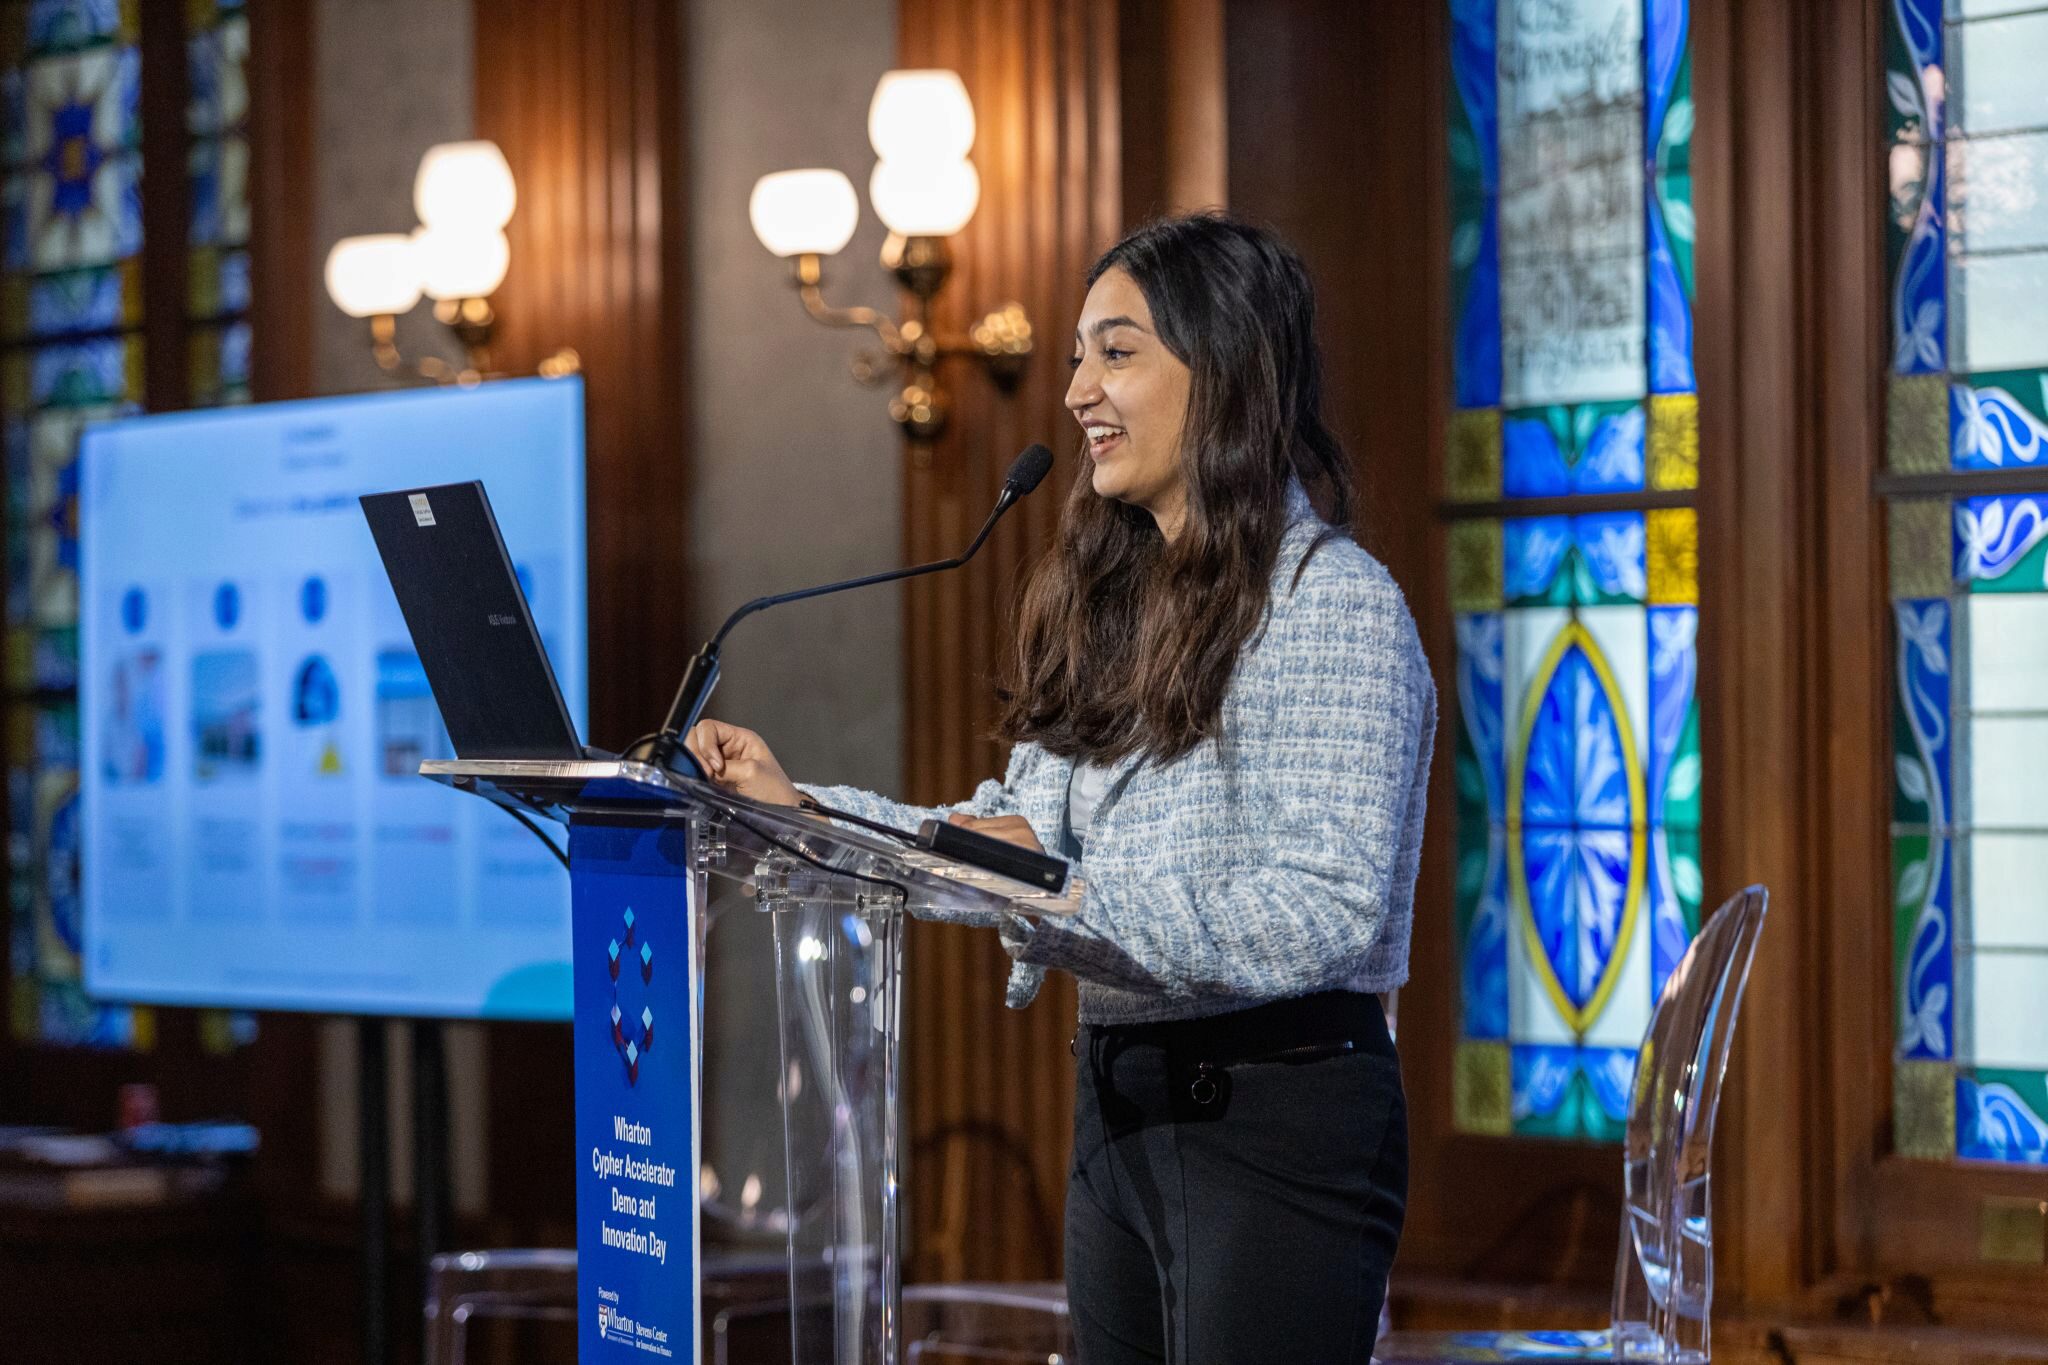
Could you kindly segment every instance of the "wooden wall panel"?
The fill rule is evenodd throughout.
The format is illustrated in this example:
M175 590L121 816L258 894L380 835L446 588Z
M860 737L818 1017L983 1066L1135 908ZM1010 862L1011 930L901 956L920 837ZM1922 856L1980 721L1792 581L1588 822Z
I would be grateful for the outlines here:
M983 183L979 211L954 244L957 272L938 301L940 324L957 331L981 312L1013 297L1028 308L1039 345L1016 392L1002 395L977 371L955 363L941 376L954 400L952 427L927 456L911 453L905 483L905 553L912 562L956 554L992 505L1008 462L1026 444L1043 440L1061 456L1045 487L1014 511L976 562L963 571L914 582L906 597L907 788L913 800L956 800L1004 769L1005 751L991 736L994 676L1010 637L1011 603L1026 569L1051 536L1065 491L1080 470L1078 432L1061 405L1084 271L1120 228L1116 6L1101 0L903 0L900 9L902 64L959 70L975 104L979 133L973 156ZM1033 1278L1060 1273L1058 1233L1070 1136L1074 997L1070 978L1054 975L1036 1005L1019 1014L1001 1004L1008 961L992 934L918 923L910 936L906 1029L912 1278Z
M616 749L658 723L690 651L680 626L686 610L686 357L680 7L671 0L476 0L475 25L476 134L502 146L518 185L519 207L509 227L511 272L494 300L500 319L493 360L502 371L527 372L560 345L579 351L586 379L590 656L590 741ZM527 1173L571 1170L570 1055L566 1028L500 1025L491 1030L491 1166L505 1238L538 1238L564 1245L572 1237L573 1189L568 1180L528 1181Z

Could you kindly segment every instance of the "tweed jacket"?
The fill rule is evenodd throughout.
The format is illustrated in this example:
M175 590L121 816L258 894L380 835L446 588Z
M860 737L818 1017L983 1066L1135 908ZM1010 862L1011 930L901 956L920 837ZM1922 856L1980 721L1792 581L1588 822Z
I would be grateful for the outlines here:
M1386 991L1404 982L1437 708L1434 685L1404 598L1383 565L1345 536L1331 537L1297 568L1324 529L1297 485L1264 625L1242 651L1223 704L1219 733L1170 763L1133 758L1112 766L1077 873L1086 883L1078 917L1002 920L1002 940L1013 960L1007 1001L1018 1008L1032 1000L1047 967L1068 970L1078 978L1081 1019L1092 1024L1195 1018L1328 989ZM979 816L1022 815L1047 850L1062 847L1073 762L1028 742L1015 745L1003 781L984 781L970 800L948 807L921 809L850 787L806 787L820 802L901 827L956 811Z

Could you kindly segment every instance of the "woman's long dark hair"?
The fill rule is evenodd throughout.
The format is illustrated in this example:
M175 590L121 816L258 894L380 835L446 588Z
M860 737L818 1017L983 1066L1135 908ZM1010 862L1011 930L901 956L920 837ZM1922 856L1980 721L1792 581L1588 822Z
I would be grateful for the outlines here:
M1163 219L1136 230L1108 250L1087 273L1089 286L1111 269L1124 270L1144 293L1160 341L1192 371L1179 457L1187 491L1185 521L1169 546L1146 510L1095 493L1086 458L1065 507L1055 547L1036 568L1023 594L1011 676L1000 689L999 735L1012 741L1030 740L1057 754L1105 763L1139 752L1161 762L1178 757L1218 731L1223 698L1241 651L1262 626L1287 518L1289 479L1299 477L1326 521L1348 531L1353 515L1353 481L1348 459L1321 419L1321 374L1312 286L1298 256L1273 233L1218 213Z

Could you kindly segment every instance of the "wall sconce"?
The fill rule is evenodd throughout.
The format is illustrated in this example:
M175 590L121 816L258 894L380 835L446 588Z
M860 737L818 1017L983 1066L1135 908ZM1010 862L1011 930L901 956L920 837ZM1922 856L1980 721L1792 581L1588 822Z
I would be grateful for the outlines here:
M858 223L859 201L847 176L832 169L791 170L764 176L756 183L749 204L750 221L763 245L778 257L795 258L795 282L807 313L822 324L873 329L890 359L879 366L869 356L855 359L854 375L863 382L878 382L890 368L902 376L902 387L889 406L891 415L914 441L929 442L944 429L948 408L934 375L939 359L961 355L978 357L1000 388L1013 388L1032 349L1031 325L1021 305L1011 302L988 314L963 337L935 336L929 326L930 302L944 284L952 265L947 239L967 224L979 203L979 177L967 156L976 134L973 106L957 74L943 70L896 70L884 74L877 86L867 118L870 142L879 158L869 179L869 202L890 233L882 251L882 263L913 298L909 316L899 322L872 308L832 308L822 299L822 259L843 250Z
M504 282L511 253L504 229L518 204L515 182L501 150L490 141L437 144L423 156L414 181L414 206L421 224L410 234L381 234L343 239L330 250L324 273L329 296L344 313L370 321L374 357L383 370L396 373L406 368L396 343L396 317L414 308L423 294L434 300L435 317L452 331L464 349L467 364L459 370L436 357L426 357L413 367L420 376L439 382L476 383L490 374L489 344L496 319L488 297ZM573 374L581 365L574 351L564 347L539 366L543 375Z

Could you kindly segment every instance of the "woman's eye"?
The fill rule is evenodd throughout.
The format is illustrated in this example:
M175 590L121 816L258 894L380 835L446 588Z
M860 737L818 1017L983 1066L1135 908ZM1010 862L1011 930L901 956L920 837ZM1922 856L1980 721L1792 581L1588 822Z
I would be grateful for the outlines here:
M1077 354L1069 357L1068 362L1070 369L1077 370L1082 362L1082 357Z
M1130 351L1117 348L1104 348L1103 355L1106 360L1113 361L1130 356Z

